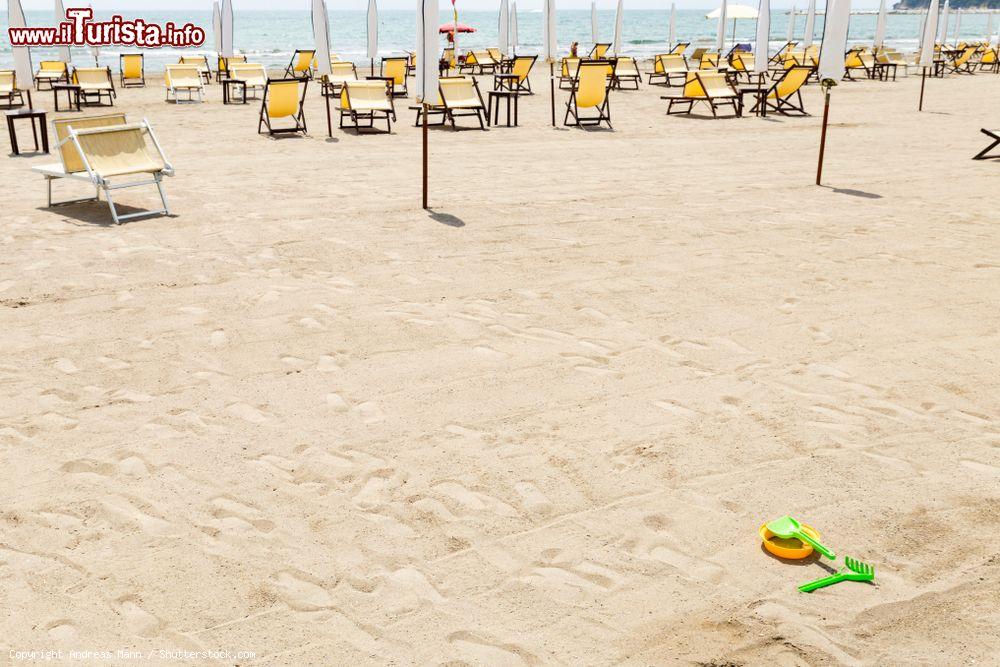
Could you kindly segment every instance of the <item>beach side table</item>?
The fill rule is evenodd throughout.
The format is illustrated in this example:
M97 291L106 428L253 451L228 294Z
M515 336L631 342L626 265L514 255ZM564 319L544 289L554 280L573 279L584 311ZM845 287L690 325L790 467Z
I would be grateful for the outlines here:
M20 155L19 145L18 145L14 121L25 118L31 121L32 130L35 148L36 153L39 149L39 134L41 134L42 143L41 148L44 153L49 153L49 146L45 111L30 109L21 109L23 110L10 111L6 112L7 127L13 154ZM36 130L36 121L39 127Z
M82 111L81 104L81 88L77 85L65 83L55 83L51 85L54 97L54 112L67 111ZM61 109L59 103L59 92L65 92L67 97L68 105L68 109Z
M506 127L518 126L518 104L519 92L510 90L493 90L488 92L487 115L487 125L499 126L500 104L502 98L506 103ZM513 108L513 125L511 122L512 115L511 114ZM491 124L491 117L493 120Z
M499 73L494 75L494 90L515 90L520 77L516 74L504 73Z
M233 78L224 78L220 79L223 90L223 105L236 104L233 100L234 97L230 89L237 88L241 93L240 104L247 104L247 100L246 81Z
M766 98L769 88L758 85L742 85L737 90L740 99L738 104L742 110L746 108L745 96L752 95L755 97L755 104L750 108L750 112L762 117L766 117Z

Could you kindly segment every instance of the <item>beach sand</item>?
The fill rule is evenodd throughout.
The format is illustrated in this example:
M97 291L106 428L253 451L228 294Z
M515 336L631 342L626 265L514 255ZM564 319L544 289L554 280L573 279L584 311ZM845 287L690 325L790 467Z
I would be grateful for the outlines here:
M255 658L220 660L240 665L435 664L531 665L958 664L994 661L1000 642L1000 408L1000 235L996 196L1000 164L968 159L986 144L979 127L996 127L1000 75L929 80L925 113L916 113L919 80L845 83L834 89L824 188L813 185L823 101L816 85L804 95L812 118L667 118L659 87L612 94L613 132L550 128L547 81L538 75L515 129L431 133L431 213L420 210L420 134L404 101L392 136L327 135L322 103L311 86L306 110L311 136L274 140L255 134L259 105L223 106L215 83L204 105L166 105L159 80L120 93L115 109L149 119L178 174L165 182L174 215L113 226L103 204L45 209L45 181L28 169L53 157L0 158L1 459L7 480L0 493L0 634L10 649L252 651ZM845 583L806 596L795 586L827 574L821 563L782 563L761 550L758 525L786 513L817 527L832 549L876 565L877 585ZM124 206L156 203L150 189L119 193ZM83 184L55 183L57 197L86 195ZM209 663L153 654L152 664ZM48 92L34 94L37 106L52 108Z

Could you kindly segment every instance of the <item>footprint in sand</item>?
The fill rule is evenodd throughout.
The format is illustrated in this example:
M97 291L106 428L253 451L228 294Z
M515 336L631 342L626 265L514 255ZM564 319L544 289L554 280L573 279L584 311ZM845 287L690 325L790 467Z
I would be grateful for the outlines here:
M345 399L336 393L328 393L325 398L327 405L335 411L338 412L346 412L350 410L350 406Z
M333 599L326 589L318 582L308 581L305 575L282 570L271 577L271 582L280 597L288 606L297 611L315 611L332 608L333 604Z
M121 615L128 630L134 634L144 637L155 637L163 624L158 618L141 607L137 597L131 595L120 598L117 602L118 611Z
M47 625L46 631L48 635L53 641L60 642L67 642L75 640L78 635L77 629L73 623L67 619L62 619L52 622Z
M777 308L781 311L785 313L791 313L795 308L799 302L799 299L790 297L783 300L782 304Z
M209 341L211 346L216 347L224 346L228 340L226 332L222 329L215 329L210 335Z
M541 660L517 644L509 643L491 642L471 632L462 630L453 633L448 636L448 641L462 656L461 662L454 661L458 664L489 665L499 667L517 667L527 665L531 666L541 664Z
M53 366L62 373L69 374L75 374L80 370L71 360L64 358L59 358L54 361Z
M228 406L227 408L230 413L239 418L252 423L262 423L267 421L267 415L260 410L246 403L235 403Z
M532 483L523 481L515 484L514 488L520 497L522 506L529 512L536 514L550 514L553 509L553 505L550 499Z

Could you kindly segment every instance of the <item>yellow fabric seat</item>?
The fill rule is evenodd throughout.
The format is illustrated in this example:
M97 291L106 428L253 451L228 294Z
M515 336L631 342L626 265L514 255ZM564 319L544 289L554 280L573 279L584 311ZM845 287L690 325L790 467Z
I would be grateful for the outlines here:
M119 61L120 85L123 87L145 87L144 72L144 55L140 53L138 54L120 54Z
M354 124L354 128L360 135L361 129L374 128L375 120L384 119L387 125L386 133L391 132L391 123L395 116L395 110L389 82L382 80L349 81L343 83L340 92L340 127L344 128L344 119L349 117ZM363 126L359 121L368 121Z
M609 62L604 60L584 59L579 62L574 85L567 102L564 124L576 126L598 126L604 122L611 128L611 118L609 101L610 97L609 93L611 85L608 74ZM597 114L585 116L581 112L587 109Z
M203 101L203 80L198 66L190 64L167 64L165 68L164 81L167 91L166 99L176 103L185 102ZM180 93L184 93L188 96L186 100L180 100ZM193 99L197 94L197 100Z

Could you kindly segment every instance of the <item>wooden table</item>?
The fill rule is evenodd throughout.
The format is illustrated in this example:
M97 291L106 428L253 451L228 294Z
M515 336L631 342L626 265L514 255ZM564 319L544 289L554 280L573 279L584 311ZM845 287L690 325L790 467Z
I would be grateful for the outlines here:
M518 126L518 104L519 92L510 90L494 90L488 91L487 120L487 125L499 126L500 99L506 100L506 127ZM513 106L513 125L511 122L511 114ZM492 124L491 117L493 118Z
M66 83L56 83L51 85L54 96L54 112L64 111L59 107L59 93L62 91L66 92L69 107L65 111L82 111L81 104L81 91L80 86Z
M220 82L223 88L223 105L234 104L233 97L230 91L230 87L234 87L241 90L241 104L247 104L246 82L247 81L233 78L221 78Z
M33 136L36 153L39 149L38 135L41 134L42 143L41 147L43 152L49 153L49 146L46 122L46 112L40 110L24 109L22 110L10 111L6 112L6 118L8 131L13 154L20 155L20 152L14 125L14 120L25 118L30 119L32 127ZM36 130L36 121L39 127Z

